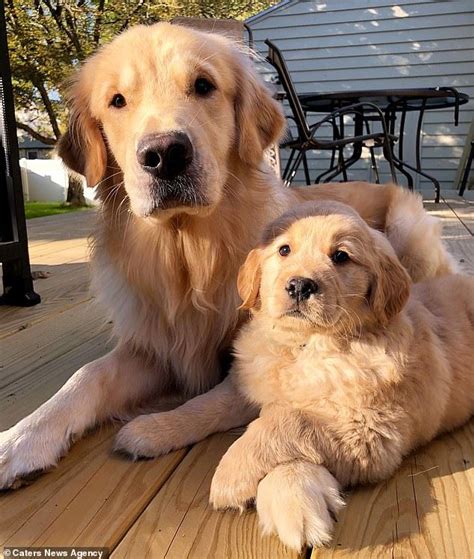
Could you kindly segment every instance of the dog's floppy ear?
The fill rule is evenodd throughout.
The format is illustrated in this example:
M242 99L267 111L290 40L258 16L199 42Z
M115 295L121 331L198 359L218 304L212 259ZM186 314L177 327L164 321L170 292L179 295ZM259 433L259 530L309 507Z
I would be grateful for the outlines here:
M369 298L369 303L375 315L381 324L386 324L390 319L401 311L407 302L410 292L411 280L406 270L401 264L392 248L388 245L388 241L380 242L381 238L376 244L376 253L377 255L374 259L374 275ZM382 234L377 232L377 236Z
M68 129L61 137L58 144L58 153L68 167L75 172L85 176L89 186L95 186L105 175L107 163L107 152L103 137L97 122L90 113L88 96L81 86L81 76L71 89L69 95L71 108Z
M285 125L285 120L281 106L277 101L273 99L269 90L257 75L250 61L240 61L237 67L237 74L236 78L237 88L235 103L238 150L241 160L253 166L257 166L261 162L264 150L277 141L280 137Z
M243 302L240 307L240 309L251 309L255 307L257 302L261 278L261 249L253 249L248 255L245 262L241 267L238 274L237 284L238 292Z

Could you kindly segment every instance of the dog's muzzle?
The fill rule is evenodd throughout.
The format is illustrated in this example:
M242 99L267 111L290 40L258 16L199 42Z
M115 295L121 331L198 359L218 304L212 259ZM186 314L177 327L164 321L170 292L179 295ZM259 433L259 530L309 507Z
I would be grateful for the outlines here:
M148 135L141 139L137 148L137 160L142 169L151 177L150 185L155 203L156 209L166 209L181 206L205 205L200 188L200 178L193 146L188 136L182 132L169 132L162 134L154 134Z

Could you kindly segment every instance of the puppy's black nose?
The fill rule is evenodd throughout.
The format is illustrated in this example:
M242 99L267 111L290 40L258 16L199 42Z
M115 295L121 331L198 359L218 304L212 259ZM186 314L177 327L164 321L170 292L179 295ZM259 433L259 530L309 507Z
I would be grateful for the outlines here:
M172 179L184 173L191 163L193 158L193 147L187 135L180 132L166 133L168 134L150 135L146 136L140 140L137 150L137 158L138 162L144 170L159 179Z
M296 300L297 302L307 300L312 294L316 294L318 292L319 288L316 282L309 278L299 277L294 277L289 280L285 288L291 298Z

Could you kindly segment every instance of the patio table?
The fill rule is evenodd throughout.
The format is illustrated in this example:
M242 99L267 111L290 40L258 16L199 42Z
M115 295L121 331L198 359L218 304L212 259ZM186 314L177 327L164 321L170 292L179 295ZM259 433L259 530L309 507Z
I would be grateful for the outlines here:
M394 140L390 140L390 146L384 147L384 156L387 160L387 149L391 149L394 165L406 178L410 189L413 189L413 177L407 169L427 178L434 184L436 191L436 201L439 201L440 191L440 185L437 179L423 171L421 167L421 135L424 111L440 109L454 108L454 125L458 126L459 107L469 101L469 96L456 90L455 88L433 88L349 91L329 93L312 93L299 95L300 102L305 112L330 113L340 108L362 102L372 103L383 111L388 131L391 135L398 136L398 149L396 154L394 148ZM415 166L405 162L403 153L406 118L408 112L417 112L418 116L415 137L415 152L416 162ZM355 135L361 134L364 126L371 119L370 108L354 120ZM362 144L354 144L354 151L351 157L344 164L344 171L360 159L362 152ZM338 170L326 176L327 181L333 178L342 171ZM343 133L344 123L341 121L339 133ZM400 123L396 132L397 119ZM322 175L329 173L331 169Z

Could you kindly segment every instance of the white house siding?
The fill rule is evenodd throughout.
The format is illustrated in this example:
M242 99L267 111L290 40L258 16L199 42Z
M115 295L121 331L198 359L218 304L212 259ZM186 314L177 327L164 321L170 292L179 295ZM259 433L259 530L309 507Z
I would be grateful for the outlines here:
M296 86L298 93L342 91L347 90L454 86L460 91L474 97L474 0L425 1L419 0L401 0L395 3L384 0L289 0L250 19L248 23L253 30L256 50L264 56L267 49L263 42L268 37L282 50ZM459 126L455 128L453 110L430 111L425 114L422 144L422 168L439 179L443 188L452 188L459 161L474 112L472 100L460 110ZM353 168L349 178L371 179L370 168L366 159ZM316 175L315 170L327 168L323 154L313 154L311 158L312 176ZM413 144L407 141L406 160L414 161ZM421 178L416 184L419 189L431 188L431 183ZM414 131L415 123L412 117L407 123L407 131ZM269 67L262 66L262 71L268 75L273 73ZM287 152L282 152L282 160L286 160Z

